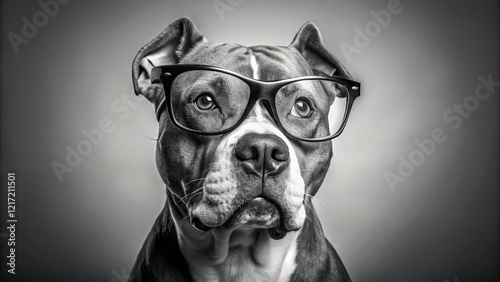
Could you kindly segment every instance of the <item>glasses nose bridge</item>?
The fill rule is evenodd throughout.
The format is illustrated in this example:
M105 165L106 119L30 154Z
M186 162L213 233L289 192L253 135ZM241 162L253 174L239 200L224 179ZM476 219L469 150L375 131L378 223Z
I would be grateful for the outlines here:
M259 81L258 83L254 83L250 85L251 93L251 97L249 103L249 107L248 112L256 111L256 106L258 106L260 102L268 113L270 117L273 122L277 123L276 119L277 119L272 106L274 103L273 99L274 97L273 92L275 92L275 88L274 85L265 82Z
M257 81L259 82L252 85L251 86L251 90L253 95L259 100L263 99L272 100L274 95L277 90L277 86L276 83L264 81Z
M251 101L251 105L253 109L260 101L262 104L272 118L276 120L275 114L273 110L274 101L274 97L276 94L277 90L275 85L267 82L260 81L258 83L251 85Z

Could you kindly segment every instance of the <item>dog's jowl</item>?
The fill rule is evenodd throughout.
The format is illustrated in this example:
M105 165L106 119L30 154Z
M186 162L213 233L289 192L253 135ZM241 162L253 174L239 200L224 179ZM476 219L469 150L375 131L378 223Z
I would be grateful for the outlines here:
M212 43L203 36L189 19L184 18L176 21L140 50L133 62L133 80L136 93L144 96L154 105L159 124L156 158L158 170L166 186L166 202L138 256L131 275L131 281L350 281L346 270L336 252L324 236L321 225L311 203L327 172L332 154L332 140L342 132L354 100L359 95L360 87L335 57L325 49L317 26L311 22L303 25L289 46L257 46L247 47L236 44Z

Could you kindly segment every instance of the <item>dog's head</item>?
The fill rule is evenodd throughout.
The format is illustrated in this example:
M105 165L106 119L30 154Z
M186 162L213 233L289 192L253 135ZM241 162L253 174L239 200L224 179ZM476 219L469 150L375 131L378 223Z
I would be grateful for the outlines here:
M280 238L288 232L300 229L306 217L307 205L311 203L308 198L316 193L327 172L332 154L331 142L306 142L291 138L281 130L270 115L271 107L258 100L246 117L236 128L224 134L209 136L193 133L181 129L173 123L167 111L176 111L179 119L209 127L218 121L207 116L207 111L228 102L227 95L231 95L231 107L245 107L247 100L238 98L245 85L208 72L192 72L182 77L171 90L178 97L170 109L161 106L165 98L162 84L151 82L151 71L154 66L180 64L200 64L221 67L261 81L270 81L308 75L321 74L350 78L349 74L336 58L328 52L324 46L318 28L312 23L306 23L299 31L289 46L261 46L247 47L236 44L213 44L204 38L189 19L183 18L171 24L158 36L140 50L133 63L133 77L136 94L144 95L158 109L159 131L157 146L157 167L168 188L168 195L179 210L199 230L245 227L271 230L269 234L275 239ZM314 131L324 125L321 120L308 126ZM291 100L290 108L305 106ZM218 113L230 117L232 112ZM333 93L322 93L328 98Z

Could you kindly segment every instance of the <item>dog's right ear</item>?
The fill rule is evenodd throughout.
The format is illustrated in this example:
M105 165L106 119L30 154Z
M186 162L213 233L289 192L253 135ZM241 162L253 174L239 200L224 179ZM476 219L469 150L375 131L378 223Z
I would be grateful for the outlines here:
M353 79L351 76L342 64L334 55L329 52L325 46L319 29L315 23L311 22L308 22L303 25L295 36L291 44L297 51L299 51L304 58L308 63L315 74L323 74L329 76L334 75L349 79Z
M181 18L172 23L162 32L150 42L140 49L133 61L132 72L135 93L143 95L151 102L157 106L162 97L163 88L161 84L153 84L150 80L152 67L170 64L177 64L187 53L198 45L208 42L199 32L192 21L187 18Z

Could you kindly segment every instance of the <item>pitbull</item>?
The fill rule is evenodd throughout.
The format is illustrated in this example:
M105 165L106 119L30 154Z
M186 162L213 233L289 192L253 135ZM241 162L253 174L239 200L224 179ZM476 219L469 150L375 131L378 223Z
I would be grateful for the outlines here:
M236 44L216 44L208 41L188 18L181 18L168 26L165 30L139 51L133 62L133 80L136 94L145 96L155 107L159 124L159 131L156 150L156 162L159 173L166 186L166 205L156 221L136 259L129 281L350 281L348 274L336 251L324 236L320 222L311 202L323 181L332 156L332 142L307 142L291 138L283 132L271 116L272 107L257 100L242 121L223 134L209 135L183 130L173 122L176 105L165 106L167 91L157 77L165 74L154 73L157 66L168 65L202 64L224 68L245 77L263 82L317 74L350 79L350 75L338 60L326 50L317 26L310 21L302 26L289 46L259 46L247 47ZM204 77L190 75L176 86L180 90L205 83ZM210 95L192 102L201 110L212 109L215 105ZM237 98L239 90L237 86L230 94ZM273 109L278 116L280 110Z

